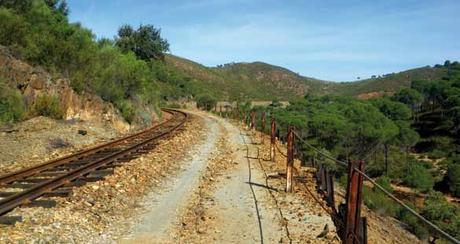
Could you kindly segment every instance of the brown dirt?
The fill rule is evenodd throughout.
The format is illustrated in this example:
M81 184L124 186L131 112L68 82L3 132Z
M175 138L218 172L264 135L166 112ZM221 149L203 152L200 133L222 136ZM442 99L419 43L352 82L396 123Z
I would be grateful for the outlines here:
M0 226L0 243L35 242L52 242L91 243L112 242L124 236L143 209L138 204L144 196L153 189L162 187L162 182L175 175L182 166L172 162L180 162L185 156L190 146L200 141L202 137L201 132L202 125L200 121L192 117L191 121L187 122L184 129L168 139L162 140L158 146L150 152L115 169L114 174L107 176L105 180L87 184L74 190L72 196L68 198L54 198L58 203L57 207L49 209L40 208L17 208L9 214L23 216L23 221L17 223L13 226Z
M219 142L220 151L210 163L208 168L200 182L198 190L193 196L187 209L182 218L181 224L175 232L179 242L194 243L211 243L215 242L226 243L248 243L261 242L261 235L267 243L290 243L339 243L332 221L325 211L304 194L300 194L297 186L294 194L288 194L284 192L284 181L280 178L266 177L270 174L284 169L284 161L281 157L277 158L276 164L264 160L267 156L263 146L254 144L250 140L259 141L259 137L255 137L244 130L223 122L227 132L226 138ZM262 230L262 236L260 232L260 227L257 223L257 214L254 203L258 205ZM323 230L327 222L329 231L325 237L317 237ZM252 184L254 195L246 194ZM248 180L248 168L253 176ZM244 139L239 142L236 138ZM237 194L231 189L236 189Z
M52 159L63 156L89 146L101 143L117 136L122 135L112 128L104 125L104 124L87 121L59 121L44 117L37 117L0 130L0 167L0 174L8 173L21 168L28 167ZM84 130L88 133L84 135L78 134L78 130Z

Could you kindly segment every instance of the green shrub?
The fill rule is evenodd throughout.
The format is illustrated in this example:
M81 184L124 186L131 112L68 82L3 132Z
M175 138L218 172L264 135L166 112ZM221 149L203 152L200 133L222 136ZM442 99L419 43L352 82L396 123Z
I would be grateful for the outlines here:
M23 98L20 93L16 90L9 88L0 78L0 122L13 122L18 121L22 119L25 113L25 104Z
M426 226L424 226L420 220L408 211L404 209L400 212L399 218L400 220L405 223L409 226L409 230L417 236L418 238L423 239L427 239L429 235L429 232Z
M178 103L172 102L174 103L169 103L168 106L170 108L175 108L178 109L183 107Z
M197 107L205 110L209 111L213 108L214 108L217 103L216 99L207 94L202 94L197 97Z
M50 117L56 119L62 119L64 116L64 111L62 110L58 95L48 95L44 94L37 97L29 112L30 112L30 115L35 116L43 116Z
M460 197L460 162L456 162L458 163L451 163L448 167L447 175L448 177L449 190L453 193L452 194L458 197Z
M123 101L116 102L117 107L120 109L122 116L128 123L132 123L135 117L136 113L136 111L132 103L126 100L121 100Z
M460 210L454 205L448 202L445 197L441 192L431 191L427 196L425 200L422 215L429 220L442 229L446 231L453 236L460 236L460 217L459 219Z
M433 176L430 173L425 167L417 162L409 162L405 170L406 174L404 178L404 183L411 187L417 188L418 189L423 192L426 192L432 189L434 182Z
M13 45L19 43L20 44L24 44L24 39L25 33L27 29L27 24L24 19L20 16L13 14L9 9L0 8L0 21L1 25L0 32L0 44L7 46L8 45Z
M393 190L391 186L391 182L389 178L385 176L382 176L380 177L375 181L380 185L386 190L390 192L394 191Z
M364 202L369 208L374 210L380 213L395 217L397 216L400 210L400 207L391 199L378 189L374 188L370 188L365 186L363 188ZM386 187L384 186L384 188L388 188Z

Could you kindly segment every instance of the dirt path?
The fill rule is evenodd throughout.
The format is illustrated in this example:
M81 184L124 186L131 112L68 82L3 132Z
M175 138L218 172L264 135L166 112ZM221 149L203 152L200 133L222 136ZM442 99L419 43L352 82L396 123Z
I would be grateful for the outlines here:
M130 236L126 238L128 243L151 242L164 242L170 239L168 232L172 225L177 222L178 215L184 207L191 193L197 185L200 176L211 154L216 148L217 139L221 136L221 130L216 120L207 117L203 117L205 124L206 137L202 144L196 145L189 153L189 157L182 162L175 162L182 164L182 171L172 179L166 182L163 186L161 192L158 190L150 193L143 202L143 207L149 209L134 227Z
M257 148L250 144L250 139L247 135L242 133L235 127L227 122L222 122L230 137L228 137L230 146L236 149L235 158L236 168L224 174L225 179L216 186L217 190L214 195L215 203L209 211L215 212L221 226L216 226L222 230L214 233L214 239L222 243L269 243L278 242L285 234L281 225L281 217L275 209L271 207L270 199L266 192L265 183L265 178L257 166L255 158L257 158Z
M223 137L217 142L217 149L214 153L201 179L196 191L189 200L187 210L182 213L181 222L172 232L173 242L182 243L339 243L331 219L318 205L310 200L305 201L305 194L289 194L284 192L284 183L282 178L269 179L266 173L272 173L284 168L285 162L280 158L280 164L266 161L267 156L261 149L267 146L260 144L260 137L255 137L253 133L243 129L223 119L217 118L218 123L222 126ZM326 235L321 234L326 227Z
M253 158L257 158L257 148L250 145L250 137L241 133L239 129L222 119L202 113L197 113L205 122L206 139L201 143L197 144L191 152L190 157L178 163L184 165L181 172L162 186L164 190L151 192L144 200L143 207L149 209L139 219L128 236L121 241L127 243L147 243L182 242L191 243L202 242L190 237L183 238L175 231L186 223L180 221L180 217L187 213L187 207L194 198L194 194L199 194L203 189L200 183L204 180L211 180L216 191L208 198L212 200L206 208L213 216L215 232L207 229L197 231L198 235L203 235L214 242L225 243L269 243L278 242L282 239L285 232L281 224L282 218L272 205L271 200L264 185L265 177L257 167ZM215 162L220 162L223 157L232 167L224 168L214 177L206 175L208 171L218 170L219 166ZM195 208L195 212L201 209Z

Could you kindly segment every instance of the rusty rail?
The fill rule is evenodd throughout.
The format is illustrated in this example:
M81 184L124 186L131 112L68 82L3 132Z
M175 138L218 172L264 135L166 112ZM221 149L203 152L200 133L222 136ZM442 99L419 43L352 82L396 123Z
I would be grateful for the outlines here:
M70 155L55 159L32 167L2 175L0 175L0 186L8 184L14 181L37 173L44 170L62 165L70 162L79 158L87 156L98 152L103 149L117 145L131 139L147 134L168 122L169 121L163 121L163 122L152 127L146 130L141 131L112 141L82 150ZM168 113L172 114L174 110L166 109L162 110Z
M187 114L177 110L164 109L162 110L173 115L173 118L166 121L141 132L107 143L55 160L37 166L11 173L5 176L0 177L3 187L7 187L12 183L33 176L43 177L41 173L58 168L64 167L67 171L64 173L55 177L47 178L42 182L34 185L27 189L0 200L0 216L7 213L17 207L29 203L45 194L79 179L84 180L87 175L104 167L113 168L118 166L114 162L124 161L128 161L136 157L136 154L148 151L158 139L163 138L184 125L187 119ZM73 160L77 161L77 159L81 160L86 163L75 164ZM104 148L112 151L98 154L95 152L103 152ZM112 148L119 146L115 150ZM88 155L97 157L87 157Z

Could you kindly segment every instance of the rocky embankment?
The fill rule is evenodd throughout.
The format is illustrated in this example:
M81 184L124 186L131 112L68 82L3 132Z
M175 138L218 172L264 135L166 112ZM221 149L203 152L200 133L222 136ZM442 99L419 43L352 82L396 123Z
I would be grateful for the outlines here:
M40 67L34 67L16 58L7 47L0 46L0 77L5 80L8 85L13 88L17 88L23 96L25 102L28 107L33 105L39 95L56 95L59 99L61 108L64 112L64 119L69 120L71 119L98 122L102 122L107 124L119 131L126 131L130 129L130 125L124 121L119 112L112 104L104 101L97 95L86 92L82 92L82 94L77 94L70 86L70 80L62 78L55 78Z

